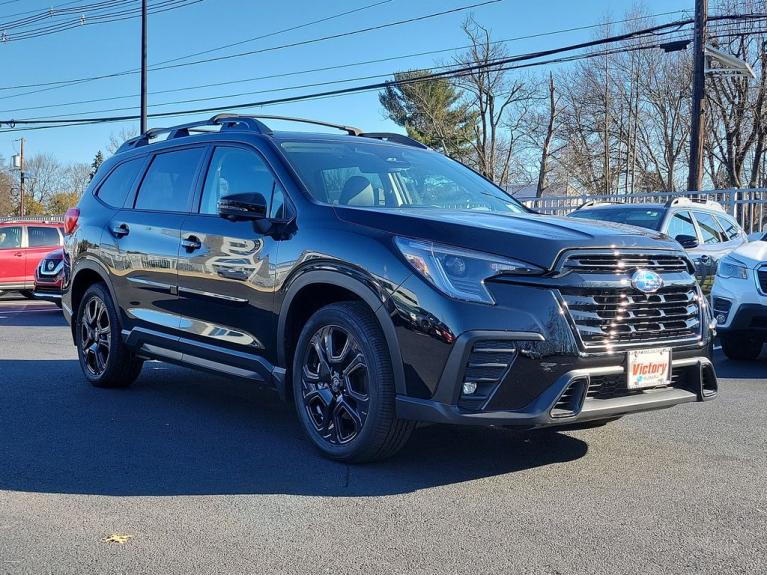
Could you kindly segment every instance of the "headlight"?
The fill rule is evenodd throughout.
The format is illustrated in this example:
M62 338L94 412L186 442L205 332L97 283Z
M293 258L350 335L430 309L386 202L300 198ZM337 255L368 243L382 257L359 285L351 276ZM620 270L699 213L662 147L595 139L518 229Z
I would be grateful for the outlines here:
M542 269L524 262L495 255L442 245L426 241L403 238L396 238L395 243L406 259L415 270L441 292L453 298L466 301L494 304L494 300L484 285L485 280L504 273L523 274L529 275L543 273Z
M747 269L745 266L737 264L732 260L724 258L718 265L717 274L719 277L726 278L747 279L748 275Z

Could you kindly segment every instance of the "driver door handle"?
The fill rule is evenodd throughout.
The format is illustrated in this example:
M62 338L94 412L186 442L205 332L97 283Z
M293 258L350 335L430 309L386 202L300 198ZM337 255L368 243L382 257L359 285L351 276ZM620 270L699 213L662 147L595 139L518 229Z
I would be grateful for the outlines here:
M199 239L195 236L190 234L182 237L181 246L188 251L194 251L200 249L202 244Z

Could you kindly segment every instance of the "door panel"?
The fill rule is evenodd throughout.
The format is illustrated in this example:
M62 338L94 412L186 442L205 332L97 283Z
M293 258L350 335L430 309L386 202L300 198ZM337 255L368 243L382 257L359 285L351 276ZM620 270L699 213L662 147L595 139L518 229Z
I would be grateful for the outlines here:
M178 269L179 303L182 314L181 329L187 337L210 344L261 355L266 349L274 349L276 319L273 310L274 273L270 265L276 254L276 242L271 238L258 233L251 222L232 222L213 216L198 215L188 217L182 225L181 238L191 243L180 249Z
M22 248L22 226L2 226L0 229L0 290L4 285L19 284L25 282L25 254Z
M224 145L213 150L198 203L200 213L189 216L182 224L181 236L182 246L179 252L179 299L183 315L181 327L186 336L199 342L244 353L260 355L274 352L276 336L276 317L273 310L275 273L272 267L278 244L272 237L259 232L253 221L231 221L217 216L217 200L226 195L244 193L261 193L270 204L275 189L281 190L269 167L258 152L250 148Z
M106 260L109 264L114 289L126 320L126 327L145 327L173 333L178 329L180 318L177 302L177 263L180 226L185 214L146 212L124 209L115 213L102 237L102 249Z
M112 217L102 238L102 246L106 253L110 253L114 287L128 327L143 327L177 335L180 323L180 314L177 295L178 281L177 269L181 224L188 212L194 194L195 184L206 147L192 147L158 153L153 157L137 190L133 208L122 208Z

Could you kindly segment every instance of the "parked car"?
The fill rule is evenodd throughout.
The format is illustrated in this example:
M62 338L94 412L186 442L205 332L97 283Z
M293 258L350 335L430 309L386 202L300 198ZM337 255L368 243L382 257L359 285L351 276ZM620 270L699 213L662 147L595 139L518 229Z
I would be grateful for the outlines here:
M35 271L35 279L33 296L38 299L50 301L61 307L61 297L64 280L64 274L63 249L59 248L50 252L45 256L41 260Z
M767 233L763 232L753 232L749 234L748 235L748 240L749 242L760 241L767 241Z
M55 247L61 246L63 242L63 224L44 222L13 221L0 223L0 294L6 291L19 291L24 297L31 298L34 287L35 277L35 271L41 258Z
M715 276L717 264L719 260L748 241L747 236L735 219L726 213L719 203L711 201L700 201L687 198L676 198L664 204L633 204L588 202L570 214L571 217L613 222L641 227L661 232L677 240L688 252L696 267L696 275L705 293L709 292Z
M418 421L531 428L572 424L599 425L623 415L714 398L718 383L710 360L713 318L694 278L692 263L676 242L657 232L574 219L536 215L477 173L407 137L321 123L346 134L316 134L274 131L263 123L267 117L221 115L207 121L154 131L128 141L101 167L76 209L67 212L63 306L86 380L98 387L127 387L139 374L144 360L152 358L266 383L293 402L306 435L327 457L347 461L375 460L400 450Z
M712 290L712 303L723 350L727 357L738 360L752 360L759 356L767 339L767 241L755 241L747 244L736 250L721 261Z

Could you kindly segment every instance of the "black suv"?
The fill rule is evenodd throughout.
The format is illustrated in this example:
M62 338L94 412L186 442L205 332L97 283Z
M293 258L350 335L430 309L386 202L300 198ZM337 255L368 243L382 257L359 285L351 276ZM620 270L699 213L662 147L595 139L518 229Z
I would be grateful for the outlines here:
M656 232L639 233L636 228L534 214L477 173L402 135L363 132L354 128L293 119L340 129L345 135L274 132L263 121L276 117L219 115L207 121L150 132L127 142L101 167L79 205L66 216L66 283L63 303L85 377L97 387L124 387L137 378L145 359L157 359L265 383L294 404L307 435L328 457L350 461L374 460L397 452L419 421L530 428L571 425L597 425L626 414L712 398L718 390L710 355L712 331L710 312L692 274L692 264L677 243Z

